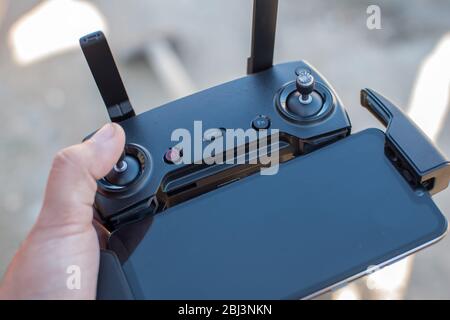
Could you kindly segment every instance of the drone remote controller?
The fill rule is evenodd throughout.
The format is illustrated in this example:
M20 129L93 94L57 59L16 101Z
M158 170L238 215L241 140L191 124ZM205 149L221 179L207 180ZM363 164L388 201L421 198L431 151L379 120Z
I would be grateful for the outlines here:
M350 120L339 97L325 78L308 63L301 61L272 65L278 2L270 0L254 0L252 55L249 59L247 76L192 95L138 115L134 112L103 32L97 32L81 38L80 43L112 122L119 122L126 132L127 141L123 155L111 172L99 181L95 207L111 233L108 250L102 251L98 291L98 297L106 299L156 299L301 298L312 297L338 284L369 272L371 266L381 267L436 241L445 233L446 223L430 196L445 189L450 181L450 164L431 142L399 108L372 89L361 90L361 104L387 127L386 133L372 129L351 135ZM195 124L199 120L207 130L200 143L202 151L219 138L225 138L227 129L240 128L268 136L268 144L263 148L251 139L231 150L224 148L223 153L249 160L253 157L250 146L256 145L256 155L278 154L279 173L267 177L258 174L269 166L261 161L213 163L194 157L191 163L182 160L196 151L181 148L173 138L173 131L183 127L194 136ZM378 219L377 212L387 212L398 220L394 226ZM430 229L421 234L410 224L415 218ZM341 251L338 258L319 258L312 252L334 253ZM310 251L300 244L314 242L320 249ZM409 236L420 241L409 247L402 241ZM385 251L376 254L374 243L385 243ZM360 253L354 243L364 247L359 261L350 259ZM400 241L396 227L408 231ZM338 262L351 260L353 264L351 268ZM401 220L407 211L412 212L409 219ZM345 229L347 239L341 236L340 228ZM334 265L333 269L327 269L326 264ZM334 248L333 241L342 245ZM325 241L322 237L334 237Z

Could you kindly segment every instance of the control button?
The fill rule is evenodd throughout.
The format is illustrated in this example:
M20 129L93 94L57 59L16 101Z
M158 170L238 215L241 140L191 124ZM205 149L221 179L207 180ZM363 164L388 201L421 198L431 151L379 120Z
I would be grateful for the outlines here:
M164 161L169 164L178 164L181 162L182 158L182 150L178 148L171 148L165 153L164 157Z
M271 124L271 123L270 119L267 116L261 115L259 116L253 120L252 125L252 127L256 130L265 130L269 128Z

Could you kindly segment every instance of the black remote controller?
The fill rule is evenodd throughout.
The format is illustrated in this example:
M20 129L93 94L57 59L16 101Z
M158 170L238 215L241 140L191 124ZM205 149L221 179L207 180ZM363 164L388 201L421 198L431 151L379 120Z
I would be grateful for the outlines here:
M342 103L329 82L304 60L272 66L278 2L270 0L254 0L252 56L248 60L248 76L189 96L136 116L128 97L104 35L98 32L82 37L80 43L112 121L119 122L126 132L127 141L123 156L108 176L99 181L95 205L106 227L112 232L107 252L102 250L98 297L107 299L190 298L299 298L312 297L338 284L366 273L369 265L382 267L439 239L445 231L445 222L429 196L446 189L450 179L450 166L447 160L401 110L375 91L368 89L361 90L361 103L387 127L386 133L373 129L351 135L351 123ZM326 263L335 264L336 276L331 278L301 267L310 256L299 258L294 252L302 236L315 234L314 223L326 223L335 217L324 218L333 209L343 213L341 220L357 218L357 212L372 202L379 212L424 212L437 221L432 233L410 235L422 241L410 247L401 246L391 239L392 250L355 262L353 268L340 267L333 259ZM184 129L194 137L199 122L206 131L192 147L183 147L172 138L176 129ZM228 130L237 128L247 132L246 139L227 149ZM204 155L209 145L220 142L224 147L208 155L217 161L212 163ZM310 209L317 214L300 220L293 208ZM356 254L347 247L339 258L348 260ZM367 235L375 237L386 230L368 228ZM275 165L280 168L265 177L259 174ZM295 268L308 276L304 279L295 272ZM271 163L260 160L276 155ZM347 231L349 240L353 231ZM420 194L420 200L413 198Z

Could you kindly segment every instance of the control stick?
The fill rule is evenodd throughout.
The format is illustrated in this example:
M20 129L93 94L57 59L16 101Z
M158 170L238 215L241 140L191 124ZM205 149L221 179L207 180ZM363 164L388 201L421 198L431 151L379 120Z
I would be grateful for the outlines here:
M313 76L310 72L305 69L298 71L298 75L296 80L296 84L297 90L300 94L299 99L300 103L305 104L309 104L312 102L313 98L311 94L314 92L315 86L315 80Z

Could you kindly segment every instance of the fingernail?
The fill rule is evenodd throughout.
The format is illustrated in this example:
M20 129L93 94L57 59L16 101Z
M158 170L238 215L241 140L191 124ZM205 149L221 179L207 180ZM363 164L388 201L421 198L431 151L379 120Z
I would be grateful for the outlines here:
M102 127L91 139L92 140L99 143L104 143L111 139L115 134L115 128L113 124L109 123Z

